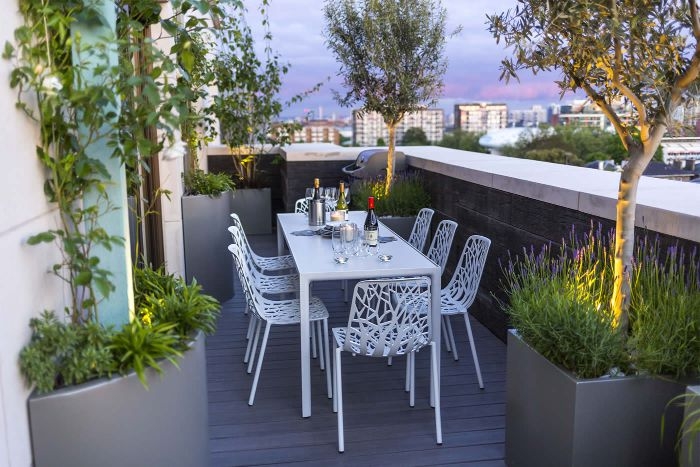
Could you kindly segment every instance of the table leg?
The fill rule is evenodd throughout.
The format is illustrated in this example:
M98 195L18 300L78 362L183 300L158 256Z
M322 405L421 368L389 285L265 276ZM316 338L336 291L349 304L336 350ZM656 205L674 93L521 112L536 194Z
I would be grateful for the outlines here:
M311 417L311 395L310 372L310 322L309 303L310 299L309 294L310 283L304 276L300 275L299 281L300 285L300 292L299 296L300 304L300 316L301 320L300 325L301 347L301 374L302 396L302 417Z
M282 227L279 221L277 224L277 251L279 256L283 255L284 249L284 236L282 231Z
M432 326L431 333L433 342L435 342L436 354L435 362L437 366L436 370L438 383L434 392L431 384L431 395L430 393L431 406L434 407L436 398L439 399L440 395L440 380L441 358L441 313L440 304L441 282L441 270L437 269L431 276L431 298Z

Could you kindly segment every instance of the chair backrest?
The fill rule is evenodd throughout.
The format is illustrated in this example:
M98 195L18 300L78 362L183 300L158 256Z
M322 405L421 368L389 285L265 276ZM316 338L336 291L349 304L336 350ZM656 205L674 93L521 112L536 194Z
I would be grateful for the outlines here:
M246 253L253 258L255 257L254 252L248 241L247 237L240 221L240 219L234 212L229 216L231 216L233 225L229 226L228 230L231 234L234 242L243 248L244 248ZM255 263L254 259L253 261L254 265ZM237 236L234 235L235 232Z
M258 290L255 285L255 274L258 272L248 259L246 254L239 244L233 243L227 247L233 256L234 262L245 296L248 307L251 310L257 315L265 319L266 302L268 301Z
M474 301L479 285L484 268L486 259L491 242L488 238L478 235L472 235L467 240L458 264L450 281L444 289L454 301L462 305L465 311L471 306Z
M306 198L301 198L296 200L294 212L297 213L307 213L309 210L309 200Z
M457 227L457 223L450 220L444 220L439 223L426 256L437 265L440 266L442 272L444 272L445 267Z
M428 208L422 208L419 212L413 226L408 241L409 245L410 244L419 251L423 252L430 227L430 223L435 210Z
M405 354L421 348L429 343L431 316L428 306L431 302L430 281L428 277L409 277L397 279L363 280L355 286L343 350L360 355L374 357L386 357Z

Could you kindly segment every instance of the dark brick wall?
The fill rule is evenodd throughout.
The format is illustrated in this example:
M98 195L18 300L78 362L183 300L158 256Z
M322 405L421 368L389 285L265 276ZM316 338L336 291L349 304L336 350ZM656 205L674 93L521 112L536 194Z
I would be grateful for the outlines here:
M282 162L281 166L283 201L283 205L288 213L293 211L295 201L300 198L304 197L306 188L313 186L314 178L320 178L320 186L338 186L340 181L348 182L348 176L342 172L342 168L346 166L353 161L344 161Z
M490 188L431 172L420 171L429 191L436 214L433 218L433 228L441 219L448 218L457 221L459 226L443 278L443 283L451 277L455 265L469 235L478 234L488 237L492 241L479 293L471 311L475 317L501 339L506 340L507 320L495 296L502 300L506 299L501 290L501 264L507 264L509 251L514 255L531 246L538 249L547 242L559 243L570 234L572 227L578 232L583 233L589 230L592 222L596 226L600 223L605 232L614 228L614 221L532 199ZM675 244L685 247L687 251L699 247L696 243L637 228L637 235L649 235L660 240L662 247Z

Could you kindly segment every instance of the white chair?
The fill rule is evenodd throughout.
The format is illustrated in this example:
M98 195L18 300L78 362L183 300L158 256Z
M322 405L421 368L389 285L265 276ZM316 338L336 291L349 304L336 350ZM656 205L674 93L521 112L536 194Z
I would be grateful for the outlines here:
M253 405L267 344L270 329L272 325L285 325L300 324L301 319L299 299L283 299L275 300L267 298L261 294L252 281L254 269L246 259L245 255L240 247L236 244L229 245L229 250L233 255L237 270L250 310L262 321L266 324L248 404ZM324 334L322 350L325 355L325 360L329 362L328 325L328 310L322 301L316 297L311 297L309 305L310 320L312 324L320 320L323 324ZM326 377L328 397L332 397L331 379L330 372L326 370Z
M459 314L464 315L469 342L480 388L484 388L469 317L468 309L474 302L484 268L486 259L491 242L488 238L477 235L473 235L468 238L456 269L448 285L441 290L441 313L444 325L447 332L454 359L458 361L458 355L450 322L449 316Z
M231 213L230 216L233 222L233 226L237 227L244 233L243 237L246 249L254 259L255 265L262 273L282 271L291 269L296 270L296 265L291 255L274 256L270 257L264 257L256 254L250 246L246 236L245 236L242 224L239 217L236 213Z
M434 214L434 210L427 208L422 208L419 212L417 216L408 239L408 243L421 252L423 252L429 231L431 220Z
M458 223L450 220L442 220L438 225L432 240L426 256L437 265L441 267L441 272L445 272L444 271L452 244Z
M410 407L414 406L414 385L415 353L429 344L431 348L431 390L438 395L439 386L436 349L434 342L430 342L431 320L430 305L430 279L425 277L410 277L397 279L367 280L359 282L355 287L352 299L350 314L347 327L333 328L332 332L336 346L335 350L334 381L333 387L334 409L337 413L338 433L338 451L344 453L344 431L341 357L344 350L354 356L375 357L382 358L407 355L407 368L411 369ZM434 407L437 444L442 444L442 436L439 397L435 397Z
M296 200L295 204L295 208L294 213L308 213L309 209L309 198L301 198ZM334 204L328 201L330 200L326 200L325 205L325 212L332 212L337 204L337 200Z

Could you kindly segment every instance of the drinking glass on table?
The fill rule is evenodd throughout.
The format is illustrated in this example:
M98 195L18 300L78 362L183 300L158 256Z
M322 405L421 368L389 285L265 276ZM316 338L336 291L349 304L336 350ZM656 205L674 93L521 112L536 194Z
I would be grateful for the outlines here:
M306 188L305 193L305 197L308 201L309 200L313 198L314 188L312 187L310 188Z
M348 251L348 244L346 236L346 232L342 227L342 225L335 225L331 233L331 244L335 262L342 264L346 264L349 258Z

